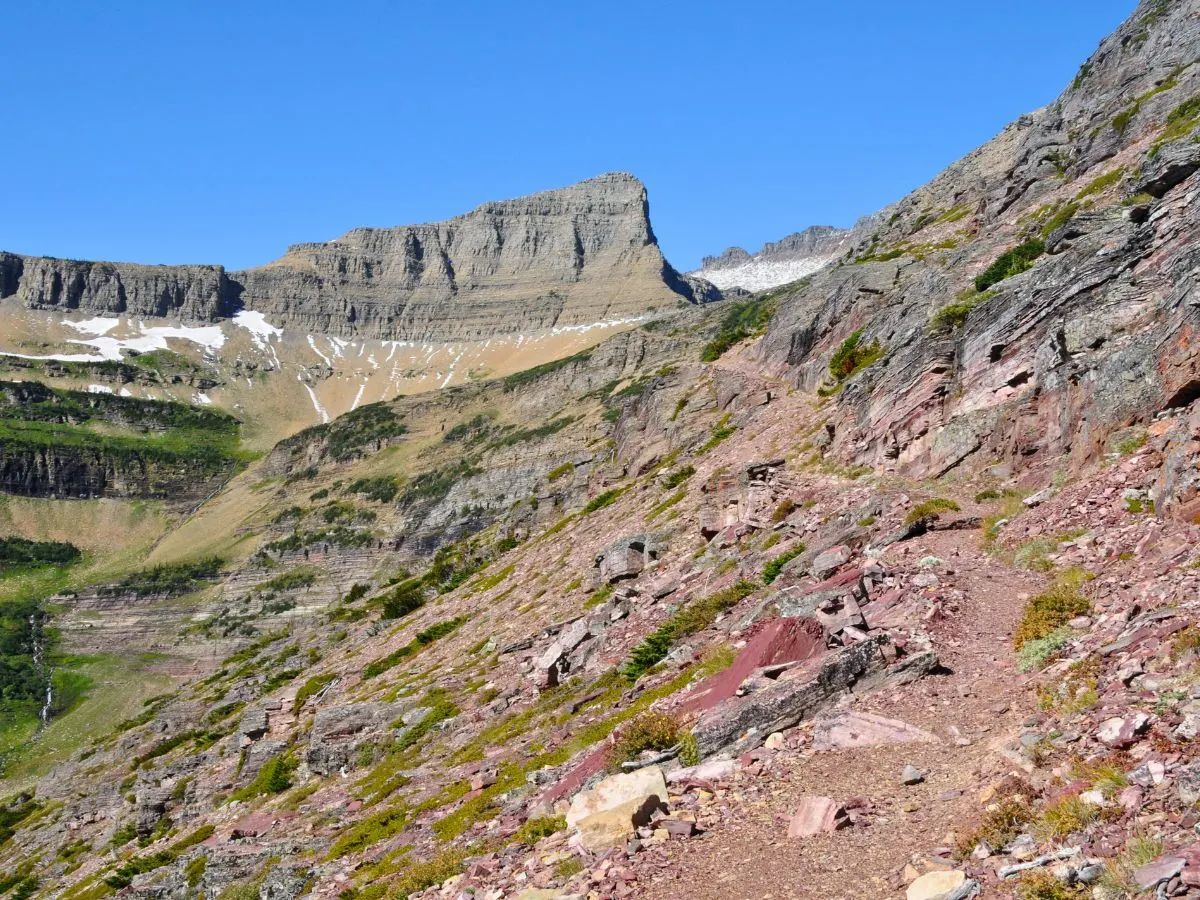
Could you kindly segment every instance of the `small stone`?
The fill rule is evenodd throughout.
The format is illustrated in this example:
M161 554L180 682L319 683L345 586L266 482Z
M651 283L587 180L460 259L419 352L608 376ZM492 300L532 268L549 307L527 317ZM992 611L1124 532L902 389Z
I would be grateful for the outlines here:
M832 798L811 795L803 798L796 812L791 818L788 828L788 838L807 837L824 832L832 832L847 824L845 810Z
M907 786L919 784L924 781L924 777L920 771L910 764L906 765L902 773L902 783Z
M766 750L778 750L784 746L784 737L782 733L778 732L774 732L767 737L763 745Z

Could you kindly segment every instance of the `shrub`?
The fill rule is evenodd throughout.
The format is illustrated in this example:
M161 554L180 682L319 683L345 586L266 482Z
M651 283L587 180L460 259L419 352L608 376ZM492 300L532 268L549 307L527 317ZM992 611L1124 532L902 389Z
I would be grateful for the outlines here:
M720 323L718 331L714 338L703 347L701 354L701 362L714 362L735 345L750 337L761 333L766 330L775 311L774 299L764 297L745 301L734 302L726 307L726 312Z
M724 611L731 608L758 588L750 582L742 580L712 595L695 600L676 611L667 621L632 650L630 657L622 668L622 674L631 681L635 681L643 674L664 659L675 641L700 631L707 627Z
M775 508L772 513L770 520L773 524L778 524L784 521L794 512L797 507L796 503L790 498L784 498Z
M1064 626L1072 619L1091 612L1090 602L1079 590L1077 585L1066 580L1059 580L1046 591L1031 598L1027 603L1020 623L1013 637L1014 648L1019 651L1029 642L1045 638Z
M619 768L622 762L634 760L645 750L664 751L674 748L679 742L682 730L681 725L675 717L665 712L649 710L635 717L622 728L611 748L609 756L610 765Z
M1017 881L1015 896L1020 900L1081 900L1092 895L1085 886L1069 884L1051 873L1044 871L1034 871L1023 874Z
M788 563L802 554L806 548L805 544L800 543L770 561L764 568L762 577L764 584L769 585L773 583Z
M591 358L592 350L588 349L567 357L536 366L532 368L504 377L502 383L504 392L510 392L533 382L546 375L550 374L573 364L586 362Z
M349 493L364 495L368 500L384 503L391 503L398 494L399 486L395 477L391 476L378 476L367 478L360 478L351 483L347 489Z
M1033 815L1029 805L1020 798L1011 796L1000 800L985 812L979 824L959 838L955 848L955 855L960 859L966 859L980 842L985 842L998 850L1009 844L1020 835L1025 825L1032 821Z
M694 467L689 465L667 476L663 480L663 485L668 490L676 488L692 477L695 473Z
M862 330L859 329L846 338L831 357L828 366L831 376L839 383L852 377L878 360L884 353L882 345L876 339L868 345L861 345Z
M1071 634L1070 630L1065 628L1058 628L1043 637L1028 640L1022 645L1018 653L1018 659L1019 667L1022 672L1029 672L1042 669L1049 660L1069 641Z
M983 293L997 283L1026 271L1031 268L1035 260L1045 252L1045 244L1041 239L1031 238L1003 254L975 279L976 290Z
M953 501L942 498L933 498L916 505L910 510L905 519L905 524L911 525L919 521L935 519L943 512L955 512L960 511L960 506Z
M99 589L100 596L114 596L126 593L135 593L139 595L162 594L171 595L188 593L204 582L217 578L225 561L219 557L210 557L197 562L166 564L132 573L114 585L107 585Z
M69 565L77 560L81 555L79 549L70 543L33 541L18 537L0 538L0 572L10 568L28 566L32 567L48 565Z

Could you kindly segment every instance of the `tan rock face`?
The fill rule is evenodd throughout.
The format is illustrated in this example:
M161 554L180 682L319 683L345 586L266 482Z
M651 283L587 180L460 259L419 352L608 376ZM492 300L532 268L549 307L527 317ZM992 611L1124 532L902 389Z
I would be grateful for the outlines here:
M909 885L906 894L906 900L942 900L965 883L965 875L962 871L952 870L948 871L933 871L920 876Z
M578 829L581 844L589 850L598 851L621 845L631 837L635 827L647 823L652 812L664 803L667 797L667 787L662 770L654 765L634 772L615 775L604 780L591 790L582 792L573 799L566 815L567 824Z

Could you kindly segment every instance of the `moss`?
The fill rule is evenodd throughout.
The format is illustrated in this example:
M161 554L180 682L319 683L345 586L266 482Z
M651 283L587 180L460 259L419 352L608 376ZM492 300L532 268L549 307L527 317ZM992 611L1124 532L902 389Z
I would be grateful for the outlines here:
M1028 240L1004 253L975 279L975 289L982 293L1001 281L1026 271L1033 266L1034 261L1045 252L1045 245L1042 240L1035 238Z
M905 524L910 525L920 521L934 519L942 512L956 512L961 510L960 506L952 500L941 498L933 498L916 505L906 514Z
M805 544L799 543L770 561L764 568L762 575L764 584L769 585L775 581L787 564L805 552L806 548Z

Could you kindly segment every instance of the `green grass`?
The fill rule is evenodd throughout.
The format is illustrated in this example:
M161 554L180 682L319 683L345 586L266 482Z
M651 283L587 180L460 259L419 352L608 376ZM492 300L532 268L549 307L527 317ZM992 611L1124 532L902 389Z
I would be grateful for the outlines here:
M299 713L307 700L321 691L329 684L337 678L336 673L328 672L309 677L299 689L294 697L292 709L294 715Z
M1065 204L1053 212L1041 227L1040 235L1043 240L1049 239L1051 235L1070 220L1080 210L1080 205L1074 201Z
M591 499L585 506L582 513L586 515L605 508L616 502L629 488L627 487L621 487L608 490Z
M968 290L963 293L956 302L941 308L935 312L931 318L929 328L930 332L934 334L952 332L964 326L971 311L977 306L991 298L993 294L989 292L982 293L972 290Z
M273 757L265 763L252 782L235 792L230 799L244 802L265 795L273 795L282 793L292 787L291 777L298 766L298 761L289 751Z
M905 524L911 525L919 521L933 519L943 512L955 512L960 511L960 506L952 500L941 498L933 498L915 505L906 515Z
M1013 636L1013 647L1020 652L1028 642L1046 639L1065 626L1070 620L1091 613L1091 605L1087 598L1080 592L1077 579L1068 574L1058 578L1050 588L1032 598L1027 602L1022 618Z
M407 659L417 654L427 646L452 633L464 624L465 618L459 617L433 625L417 634L410 643L387 655L372 661L363 670L362 679L373 678L385 672Z
M697 449L696 456L702 456L714 449L731 436L736 433L737 427L728 424L731 415L726 413L711 429L709 439Z
M770 561L764 568L762 576L764 584L770 585L777 579L786 565L805 552L806 547L803 543L799 543Z
M1200 94L1176 106L1169 114L1163 131L1156 141L1156 145L1184 139L1200 121Z
M656 518L676 504L682 501L686 496L686 489L682 488L649 510L647 514L647 521L654 521Z
M1077 201L1085 199L1087 197L1097 194L1120 181L1124 174L1124 168L1119 167L1094 179L1079 191L1076 197Z
M976 290L984 292L999 282L1024 272L1031 268L1036 260L1045 252L1045 243L1040 239L1032 238L1005 252L975 279Z

